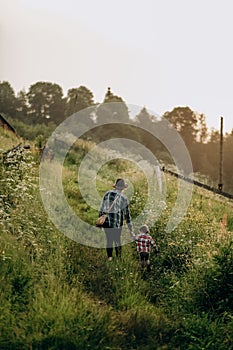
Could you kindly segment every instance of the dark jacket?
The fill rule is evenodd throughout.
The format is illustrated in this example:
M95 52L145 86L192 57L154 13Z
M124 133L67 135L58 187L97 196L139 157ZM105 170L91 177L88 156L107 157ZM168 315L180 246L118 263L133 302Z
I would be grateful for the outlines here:
M111 205L115 199L116 197L116 200L113 206L110 211L107 215L107 218L105 222L104 227L116 228L124 226L123 225L124 218L127 224L130 231L132 231L133 227L131 220L129 205L127 197L118 190L114 189L106 192L103 197L101 205L99 212L99 216L107 212Z

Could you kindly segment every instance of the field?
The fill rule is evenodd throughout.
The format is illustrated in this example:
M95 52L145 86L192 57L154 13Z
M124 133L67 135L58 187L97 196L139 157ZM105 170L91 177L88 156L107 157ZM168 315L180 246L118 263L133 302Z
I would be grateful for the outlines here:
M84 350L89 349L110 350L206 350L229 350L233 348L233 202L199 188L194 188L191 201L182 222L172 232L167 232L166 226L177 196L177 180L166 174L166 204L161 214L151 228L151 234L155 239L159 247L159 254L151 254L152 271L148 274L141 273L133 241L124 245L122 259L107 262L105 249L86 246L70 239L60 232L50 220L42 204L39 188L39 174L40 156L31 143L31 150L20 147L11 153L6 154L2 153L20 142L7 132L1 131L0 138L1 159L0 164L1 189L0 196L0 269L0 349L38 349ZM98 174L97 184L99 193L103 194L112 184L115 178L122 176L129 178L135 189L131 204L133 218L143 209L147 195L147 185L143 174L131 164L120 162L107 162ZM63 185L67 200L75 213L91 224L95 222L97 211L89 206L83 199L79 189L76 173L80 160L91 145L87 142L76 145L75 151L71 152L65 162L63 172Z

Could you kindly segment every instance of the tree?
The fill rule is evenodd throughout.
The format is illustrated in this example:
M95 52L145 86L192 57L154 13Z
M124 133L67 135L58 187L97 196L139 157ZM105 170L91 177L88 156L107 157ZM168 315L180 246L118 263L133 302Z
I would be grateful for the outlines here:
M146 107L143 107L139 113L139 114L135 116L135 121L141 124L143 128L143 125L147 125L147 126L151 127L152 123L156 122L156 118L147 111Z
M171 112L167 112L162 116L165 118L173 125L180 134L184 141L187 147L192 146L197 140L197 135L198 131L197 127L198 121L197 114L188 107L175 107Z
M24 122L27 122L28 108L27 95L25 91L26 90L22 90L17 94L16 101L16 115L17 119L18 119Z
M68 90L66 101L66 117L68 117L74 113L75 113L86 108L94 105L94 98L93 94L89 89L84 86L81 86L77 88L72 88Z
M232 151L233 147L233 128L231 132L232 133L226 134L226 135L224 139L223 146L223 188L224 190L233 194L233 179L232 175L233 163Z
M197 114L196 113L198 122L197 141L194 146L190 148L192 159L193 168L195 172L203 172L203 169L205 169L205 173L208 168L211 169L211 166L208 160L208 158L206 153L207 147L208 149L207 143L209 134L208 131L205 120L205 115L203 114Z
M37 123L44 123L48 124L49 122L53 122L57 125L62 122L65 118L65 101L63 95L62 88L58 84L47 82L38 82L30 86L29 91L27 95L29 106L29 116L32 123L36 122Z
M103 103L118 102L124 102L122 98L116 95L115 95L111 92L111 88L109 86L105 95Z
M1 82L0 83L0 113L2 113L8 116L12 116L13 117L15 116L16 104L16 100L15 93L9 82L5 81Z
M207 141L208 135L208 129L206 123L206 119L204 114L199 114L198 117L198 134L199 142L201 143L205 143Z
M206 154L208 162L205 162L202 167L202 172L207 175L211 177L213 181L217 182L219 173L218 168L219 170L219 158L220 138L220 134L218 130L212 129L211 128L210 138L205 148L206 150Z
M104 98L103 104L100 105L97 110L97 121L101 123L111 123L112 121L116 121L120 123L124 123L128 121L129 119L128 107L121 97L115 95L111 92L111 88L109 86L108 88Z
M157 119L154 115L150 114L146 108L147 107L143 107L140 111L135 117L134 122L137 127L137 135L139 142L152 152L156 157L156 158L162 160L166 160L164 159L171 161L171 159L168 152L166 148L162 143L155 135L162 122Z

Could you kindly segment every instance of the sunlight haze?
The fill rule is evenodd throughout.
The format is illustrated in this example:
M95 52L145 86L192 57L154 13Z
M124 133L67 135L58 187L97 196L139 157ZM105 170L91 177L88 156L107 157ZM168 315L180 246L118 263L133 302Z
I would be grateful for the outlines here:
M230 132L233 127L232 121L233 107L232 92L233 69L232 64L233 58L232 41L231 37L233 29L231 1L186 1L182 0L148 1L111 1L101 0L97 1L51 0L46 1L12 0L0 0L0 81L8 80L16 92L28 89L30 85L38 81L49 81L57 83L62 87L64 95L70 88L84 85L92 91L96 102L102 102L108 86L110 86L114 94L120 96L128 103L146 107L160 115L178 106L189 106L192 110L205 114L208 128L219 128L221 115L224 119L224 132Z

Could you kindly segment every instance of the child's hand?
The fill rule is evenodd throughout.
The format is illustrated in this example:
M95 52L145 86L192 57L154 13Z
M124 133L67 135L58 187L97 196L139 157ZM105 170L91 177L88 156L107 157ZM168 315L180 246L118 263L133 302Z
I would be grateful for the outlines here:
M157 255L159 251L157 246L154 247L154 251Z

